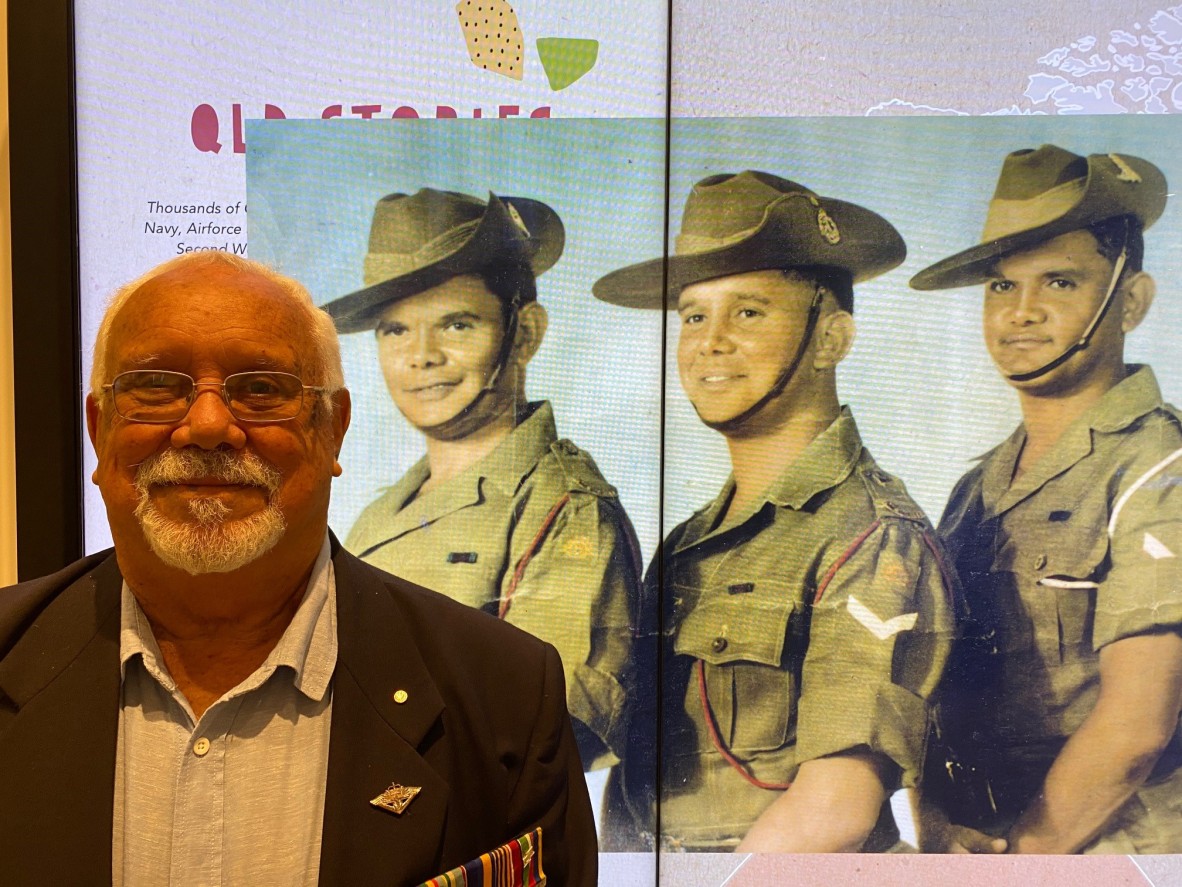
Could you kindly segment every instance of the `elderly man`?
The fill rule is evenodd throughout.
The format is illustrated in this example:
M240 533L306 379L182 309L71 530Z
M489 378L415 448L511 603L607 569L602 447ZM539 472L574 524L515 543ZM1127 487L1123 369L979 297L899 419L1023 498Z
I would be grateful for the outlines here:
M899 482L876 467L836 389L836 368L853 343L853 285L895 268L905 257L904 241L886 220L862 207L818 195L798 183L760 172L713 176L696 184L687 201L674 256L617 270L595 283L598 298L630 307L661 308L665 303L664 279L681 321L677 358L682 386L703 423L725 436L734 472L717 497L670 533L646 581L664 590L660 799L660 839L668 849L785 851L889 850L900 844L887 796L917 778L928 723L927 698L936 686L949 646L953 614L928 523ZM652 828L653 736L634 730L636 741L613 788L623 794L641 829Z
M984 344L1000 373L1017 394L1023 423L957 484L939 527L965 588L970 617L939 697L945 755L933 756L923 795L930 849L1062 853L1182 853L1182 740L1178 728L1182 697L1182 461L1182 416L1163 401L1150 367L1124 364L1124 339L1143 319L1154 297L1154 281L1142 269L1143 231L1161 215L1168 195L1164 176L1151 162L1120 153L1080 156L1052 145L1008 155L988 210L983 241L922 271L911 282L916 289L933 290L984 283ZM938 827L945 819L981 830Z
M345 547L367 562L496 615L556 646L568 677L568 704L584 766L588 769L614 764L628 728L626 701L632 683L630 655L641 566L635 534L613 488L603 479L590 455L557 436L550 403L526 400L525 368L541 344L547 328L547 311L537 300L535 277L555 264L565 246L563 222L547 204L527 198L489 196L487 200L425 187L412 195L392 194L378 201L372 222L364 288L325 305L342 333L365 332L376 335L382 370L395 406L424 437L426 456L366 508L348 534Z
M558 883L595 883L595 834L564 701L561 666L554 649L508 626L361 563L341 549L326 527L329 492L350 413L333 326L298 284L244 259L211 252L173 259L118 292L100 325L86 416L115 547L48 577L0 591L0 848L5 884L414 884L469 861L489 869L515 860L524 875L540 866Z

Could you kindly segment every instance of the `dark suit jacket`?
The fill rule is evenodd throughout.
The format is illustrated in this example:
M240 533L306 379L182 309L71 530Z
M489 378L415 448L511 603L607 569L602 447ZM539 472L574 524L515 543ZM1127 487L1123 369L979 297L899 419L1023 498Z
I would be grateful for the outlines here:
M338 637L320 872L320 885L413 885L475 857L539 825L543 828L543 865L553 884L590 885L596 881L596 846L591 810L567 712L561 665L554 648L484 614L368 566L341 549L334 539ZM54 575L0 590L0 884L110 885L114 771L120 694L119 643L121 575L114 555L108 552L83 559ZM394 781L423 789L400 817L374 807L368 802ZM395 688L408 691L405 704L391 700Z

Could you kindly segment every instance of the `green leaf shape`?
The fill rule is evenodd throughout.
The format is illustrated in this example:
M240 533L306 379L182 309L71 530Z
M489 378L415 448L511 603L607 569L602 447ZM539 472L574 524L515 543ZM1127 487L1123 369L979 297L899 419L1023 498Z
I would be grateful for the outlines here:
M599 41L591 39L546 37L536 39L537 50L552 91L560 91L578 80L594 67L597 61Z

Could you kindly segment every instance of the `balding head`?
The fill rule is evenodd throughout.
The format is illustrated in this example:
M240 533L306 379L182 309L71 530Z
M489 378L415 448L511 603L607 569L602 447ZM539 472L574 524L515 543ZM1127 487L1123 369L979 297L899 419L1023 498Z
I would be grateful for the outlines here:
M165 283L179 287L192 286L195 298L199 298L201 289L208 289L210 278L231 278L241 276L256 276L271 284L279 298L285 300L302 318L301 327L307 336L307 354L303 356L307 370L306 383L326 388L323 400L327 407L331 402L331 394L344 386L338 337L332 319L314 304L310 295L302 285L260 263L221 251L204 251L183 255L159 265L116 291L107 306L96 337L89 391L102 406L101 388L111 382L109 366L113 335L120 314L134 295Z

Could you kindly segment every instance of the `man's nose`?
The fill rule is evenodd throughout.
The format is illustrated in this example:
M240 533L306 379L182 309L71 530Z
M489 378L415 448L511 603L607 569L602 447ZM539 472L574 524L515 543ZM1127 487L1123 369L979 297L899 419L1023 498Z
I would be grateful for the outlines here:
M731 336L731 326L728 319L722 315L705 320L700 347L701 354L729 353L735 349Z
M1015 323L1023 324L1038 323L1045 321L1046 317L1045 309L1042 303L1039 287L1034 285L1025 285L1018 288L1012 311L1012 317Z
M439 347L437 337L433 330L422 329L411 334L409 357L411 365L418 368L436 366L444 362L443 353Z
M187 413L173 432L171 442L176 447L195 446L209 451L225 445L238 450L246 444L246 435L241 423L234 417L223 396L220 384L198 383L197 391Z

